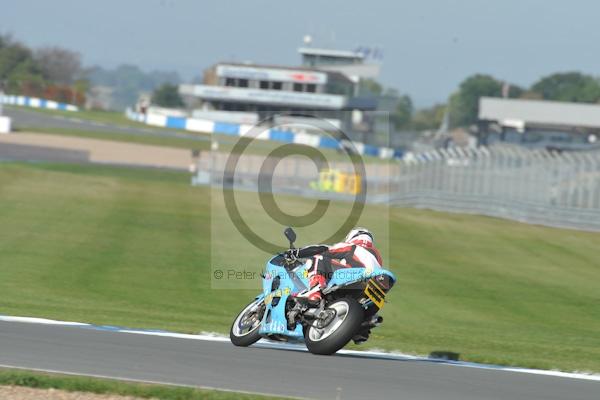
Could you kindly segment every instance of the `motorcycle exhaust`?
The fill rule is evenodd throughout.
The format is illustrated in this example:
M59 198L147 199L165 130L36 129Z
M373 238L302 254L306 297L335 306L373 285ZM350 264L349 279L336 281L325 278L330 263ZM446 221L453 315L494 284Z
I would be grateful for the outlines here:
M373 316L370 320L362 322L361 326L371 328L373 328L377 326L383 322L383 317L379 316L375 315L377 316Z

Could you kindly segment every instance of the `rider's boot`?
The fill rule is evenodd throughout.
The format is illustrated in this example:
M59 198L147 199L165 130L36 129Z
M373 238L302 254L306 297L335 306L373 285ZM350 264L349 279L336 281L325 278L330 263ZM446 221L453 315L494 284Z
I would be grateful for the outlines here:
M312 305L317 305L321 302L322 298L322 294L321 290L326 286L326 281L324 276L320 275L315 275L310 278L309 285L310 283L310 289L304 291L297 294L296 297L297 299L305 301Z

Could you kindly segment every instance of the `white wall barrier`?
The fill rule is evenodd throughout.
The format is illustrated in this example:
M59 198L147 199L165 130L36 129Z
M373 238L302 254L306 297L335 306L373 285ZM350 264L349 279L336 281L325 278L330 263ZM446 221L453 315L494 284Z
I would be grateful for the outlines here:
M55 101L38 98L24 96L8 95L0 95L0 103L8 105L23 106L27 107L48 109L68 111L76 112L80 109L75 105L57 102Z
M252 126L245 124L218 122L209 120L165 115L149 113L145 114L139 113L127 108L126 116L131 120L155 126L187 130L189 131L221 134L235 136L244 136ZM347 145L331 137L306 133L295 133L288 130L284 130L276 128L271 128L261 133L258 138L288 143L295 143L308 145L319 148L340 149ZM402 158L403 154L401 150L383 147L378 147L361 143L353 143L355 150L361 155L383 158Z
M9 117L3 116L0 115L0 134L6 134L11 132L11 120Z

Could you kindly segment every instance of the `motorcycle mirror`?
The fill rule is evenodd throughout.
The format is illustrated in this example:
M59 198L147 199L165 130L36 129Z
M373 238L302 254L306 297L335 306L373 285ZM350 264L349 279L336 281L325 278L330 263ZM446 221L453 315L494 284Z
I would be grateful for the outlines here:
M293 245L296 239L296 234L294 230L290 227L287 227L284 231L284 233L286 237L290 243L290 248L294 248L294 245Z

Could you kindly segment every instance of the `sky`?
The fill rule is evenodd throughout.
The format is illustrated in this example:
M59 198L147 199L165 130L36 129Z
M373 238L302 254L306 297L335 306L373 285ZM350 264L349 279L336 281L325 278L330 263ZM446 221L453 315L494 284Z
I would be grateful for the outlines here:
M380 47L383 53L380 82L410 95L417 106L422 107L445 101L465 77L475 73L485 73L526 87L543 76L556 72L575 70L600 76L600 2L595 0L386 0L330 0L274 1L252 0L227 1L161 0L0 0L0 33L8 33L32 47L59 45L79 52L85 65L112 67L125 63L138 65L145 70L160 69L178 71L186 81L202 74L203 69L219 61L248 61L258 63L297 65L301 61L296 49L302 45L302 38L309 33L313 39L313 46L353 50L360 46Z

